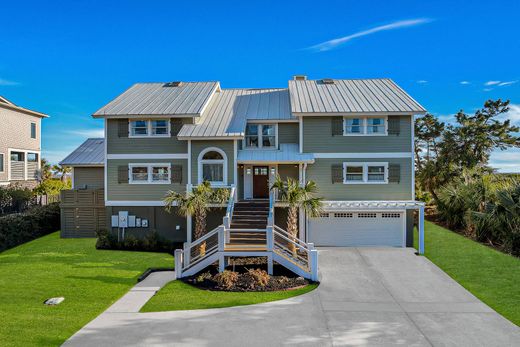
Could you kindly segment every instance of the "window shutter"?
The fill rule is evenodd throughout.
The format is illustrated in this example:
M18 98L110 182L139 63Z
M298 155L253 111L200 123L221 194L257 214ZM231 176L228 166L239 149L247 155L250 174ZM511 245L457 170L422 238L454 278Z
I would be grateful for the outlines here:
M173 165L171 168L171 179L172 183L182 183L182 166L180 165Z
M388 116L388 134L391 135L400 135L400 117L398 116Z
M400 169L400 164L389 164L389 166L388 171L389 169L388 175L388 179L389 183L400 183L401 170Z
M343 168L341 164L335 164L331 165L331 175L332 183L342 183L343 181Z
M119 119L118 122L118 137L128 137L129 133L129 123L128 119Z
M180 119L173 119L172 117L171 122L171 136L177 136L183 125L182 120Z
M118 182L119 184L124 183L128 183L129 179L129 170L128 166L118 166Z
M331 124L332 136L342 136L343 134L343 118L341 117L332 117L331 120Z

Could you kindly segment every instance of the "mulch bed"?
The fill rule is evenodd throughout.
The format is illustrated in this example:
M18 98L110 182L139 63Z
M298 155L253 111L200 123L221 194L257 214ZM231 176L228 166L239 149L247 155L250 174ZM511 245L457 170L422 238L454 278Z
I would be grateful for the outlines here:
M296 275L282 266L275 263L273 267L273 275L268 277L270 278L265 286L257 285L247 274L247 269L258 269L267 270L267 263L266 258L237 258L233 259L232 264L227 267L226 270L233 271L238 273L238 280L229 288L223 288L214 280L214 276L218 274L218 268L215 264L208 269L193 276L182 279L184 282L202 289L216 291L245 292L264 292L273 291L292 290L301 288L313 282Z

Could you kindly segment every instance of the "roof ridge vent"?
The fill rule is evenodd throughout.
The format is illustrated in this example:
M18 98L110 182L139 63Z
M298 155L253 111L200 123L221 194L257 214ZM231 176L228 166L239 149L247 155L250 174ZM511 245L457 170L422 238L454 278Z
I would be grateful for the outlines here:
M293 78L293 80L307 80L307 76L305 75L294 75Z
M178 87L182 85L182 82L180 81L172 81L174 82L169 82L165 83L163 87Z
M334 80L330 78L325 78L321 80L321 83L324 84L334 84Z

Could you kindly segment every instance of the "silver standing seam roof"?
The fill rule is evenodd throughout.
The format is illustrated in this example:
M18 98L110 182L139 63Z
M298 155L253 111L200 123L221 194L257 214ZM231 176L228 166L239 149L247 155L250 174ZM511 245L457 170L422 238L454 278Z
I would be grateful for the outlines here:
M59 164L65 166L104 166L104 138L89 138L70 154L66 158L62 160Z
M299 153L299 144L280 144L280 150L267 150L263 151L255 150L239 150L237 156L237 162L244 164L253 163L266 163L273 162L289 164L296 163L314 163L314 155L311 153Z
M168 83L139 83L135 84L109 103L94 113L92 117L97 118L107 116L135 116L144 115L148 116L152 115L185 116L200 116L206 105L213 94L219 88L219 82L182 82L177 86L172 86Z
M291 113L289 103L289 93L287 89L224 89L215 94L210 103L196 124L192 125L184 125L178 135L179 138L227 137L230 138L240 138L244 136L246 124L248 120L259 120L296 121L297 119Z
M298 115L311 114L322 114L339 113L344 114L355 113L366 113L419 114L427 112L424 108L390 79L355 79L341 80L335 79L330 83L326 83L322 80L289 80L289 87L292 112Z

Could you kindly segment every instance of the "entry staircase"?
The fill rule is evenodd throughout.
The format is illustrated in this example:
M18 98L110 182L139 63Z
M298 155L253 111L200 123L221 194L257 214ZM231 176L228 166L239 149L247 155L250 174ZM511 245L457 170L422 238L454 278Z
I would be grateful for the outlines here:
M266 257L268 264L268 273L273 274L273 262L280 264L300 276L314 281L318 281L318 254L312 243L307 243L297 238L293 237L286 231L274 224L274 215L275 193L271 192L269 200L254 200L236 201L236 194L235 187L232 187L230 193L226 214L223 218L223 224L209 232L202 237L190 243L186 242L183 248L175 250L175 268L177 278L187 277L195 274L218 261L220 272L224 271L229 259L233 257Z

